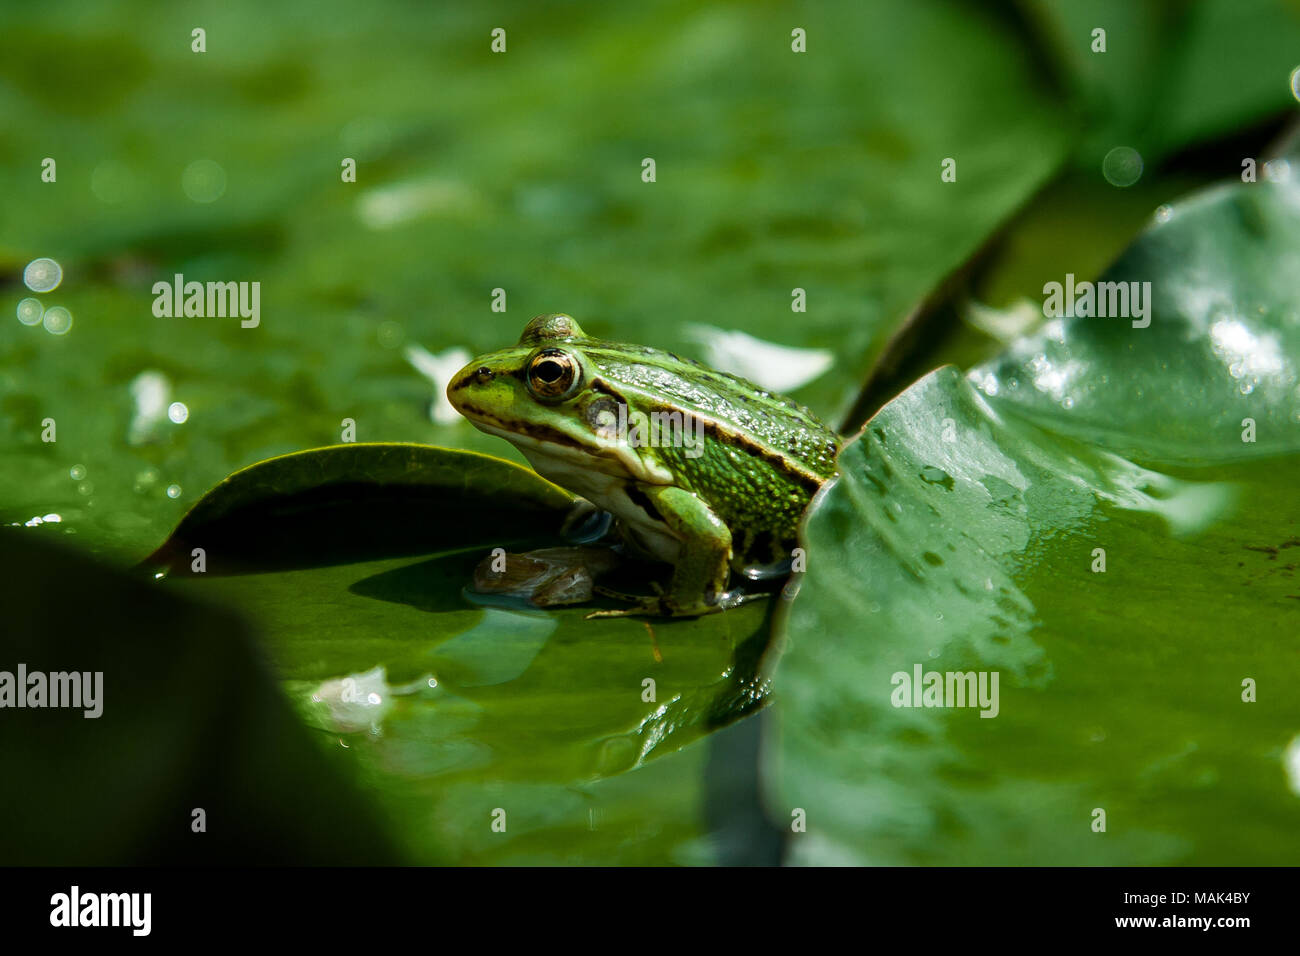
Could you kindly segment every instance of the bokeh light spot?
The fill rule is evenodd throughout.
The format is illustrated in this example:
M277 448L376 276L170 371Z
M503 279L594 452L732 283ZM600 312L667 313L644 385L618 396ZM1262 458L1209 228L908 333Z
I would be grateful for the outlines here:
M225 193L227 177L224 169L215 161L204 159L195 161L185 168L182 178L182 188L188 198L197 203L212 203Z
M1139 180L1143 171L1143 161L1139 153L1131 147L1119 146L1109 151L1104 158L1102 166L1104 177L1110 184L1122 188L1131 186Z
M24 269L23 278L24 284L33 291L39 293L49 292L58 287L62 279L62 268L55 260L48 258L39 258L30 262Z
M17 318L23 324L29 326L40 324L44 312L44 308L40 301L30 296L19 301L17 308Z
M46 311L42 318L42 324L49 333L56 335L64 335L71 329L73 321L73 317L69 310L59 305Z

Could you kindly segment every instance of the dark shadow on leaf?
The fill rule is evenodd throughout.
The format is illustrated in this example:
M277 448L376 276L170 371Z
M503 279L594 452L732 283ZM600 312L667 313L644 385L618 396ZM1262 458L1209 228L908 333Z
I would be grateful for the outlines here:
M410 444L357 444L326 447L271 459L234 473L206 494L185 516L165 544L141 564L150 571L185 576L199 573L216 576L314 568L483 546L511 546L528 536L557 534L572 497L523 468L485 455Z
M349 587L349 592L366 598L408 605L419 610L433 613L463 610L468 603L462 593L483 553L476 549L442 555L361 579Z

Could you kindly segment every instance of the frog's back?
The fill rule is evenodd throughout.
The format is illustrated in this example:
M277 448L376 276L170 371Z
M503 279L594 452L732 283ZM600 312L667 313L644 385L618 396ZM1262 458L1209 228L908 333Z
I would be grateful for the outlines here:
M787 557L801 516L813 494L834 472L839 438L805 406L744 379L653 348L622 344L584 349L596 372L592 387L620 394L631 407L650 416L685 412L698 419L702 442L695 443L695 423L686 423L686 441L660 444L656 454L733 529L735 551L742 560L762 563Z

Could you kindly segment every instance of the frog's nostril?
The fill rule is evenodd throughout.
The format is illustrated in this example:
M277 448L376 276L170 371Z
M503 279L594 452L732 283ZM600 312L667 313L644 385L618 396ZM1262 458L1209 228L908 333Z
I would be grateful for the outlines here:
M458 391L462 389L491 381L495 377L493 371L484 365L472 370L464 369L453 378L449 386L449 391Z

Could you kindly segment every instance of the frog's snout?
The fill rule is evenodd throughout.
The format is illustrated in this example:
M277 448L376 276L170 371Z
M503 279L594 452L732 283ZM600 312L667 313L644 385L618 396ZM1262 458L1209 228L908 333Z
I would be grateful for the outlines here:
M456 406L458 394L472 388L477 385L483 385L492 381L496 374L491 368L479 362L473 362L453 375L447 386L446 393L449 401Z
M499 367L493 367L484 357L480 357L467 365L452 376L446 387L446 398L456 411L472 420L482 414L484 402L490 403L488 387L503 373Z

